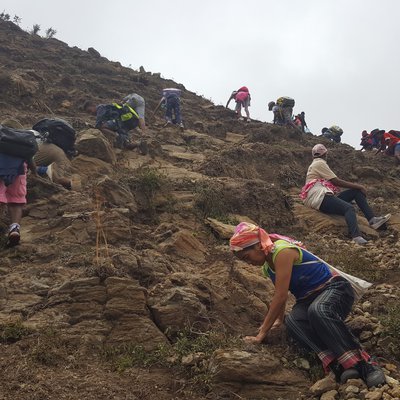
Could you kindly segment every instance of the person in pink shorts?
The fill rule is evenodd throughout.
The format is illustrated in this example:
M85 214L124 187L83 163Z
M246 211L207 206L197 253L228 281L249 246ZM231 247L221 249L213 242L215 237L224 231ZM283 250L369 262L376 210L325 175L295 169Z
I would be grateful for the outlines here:
M23 208L26 203L26 197L27 189L26 185L27 179L27 169L29 168L34 175L37 175L36 167L32 159L23 164L22 174L16 176L12 181L12 183L8 182L5 177L0 178L0 203L7 204L8 211L11 223L9 227L7 246L12 247L18 245L20 241L20 226L22 218ZM4 159L4 155L2 155Z
M250 90L246 87L244 86L239 89L235 91L233 91L226 105L226 108L228 108L229 104L232 99L234 99L236 103L235 112L239 120L242 121L243 119L241 112L242 106L247 116L246 122L250 122L250 114L248 108L250 105L251 97L249 91Z

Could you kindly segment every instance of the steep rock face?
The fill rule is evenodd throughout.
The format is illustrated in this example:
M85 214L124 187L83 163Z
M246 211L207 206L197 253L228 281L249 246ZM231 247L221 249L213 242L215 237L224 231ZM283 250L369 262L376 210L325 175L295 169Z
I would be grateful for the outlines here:
M390 159L354 151L350 146L334 144L313 135L302 136L296 131L254 121L244 124L235 120L233 112L217 106L159 75L125 68L100 56L94 49L85 52L54 39L48 40L30 35L11 24L0 20L0 64L6 66L0 75L1 120L11 118L28 127L51 112L70 121L79 133L78 146L80 154L71 161L83 188L70 192L42 178L29 177L29 195L22 226L22 242L17 249L0 249L0 310L2 386L5 398L144 398L187 399L220 398L277 399L306 398L349 398L351 390L327 387L311 395L305 390L316 380L314 371L306 373L307 360L299 359L288 345L284 329L269 337L266 346L247 348L239 338L256 334L273 295L273 284L256 268L233 258L227 242L237 222L245 220L260 224L270 231L293 235L329 262L379 284L355 307L348 324L370 352L386 357L385 372L397 378L396 338L384 323L399 298L399 205L400 184ZM298 196L310 158L310 148L321 141L329 148L331 166L342 178L366 183L370 200L377 213L393 212L387 231L372 231L362 216L358 220L373 244L361 249L348 241L346 225L341 217L331 217L303 207ZM120 151L93 126L93 118L80 111L83 101L89 97L102 104L123 98L128 88L145 96L148 110L154 107L164 86L177 86L183 90L184 133L166 126L158 116L150 122L147 133L132 133L134 143L144 136L149 145L149 154L143 157L135 151ZM393 378L381 392L370 391L361 393L365 398L396 397L398 386ZM231 339L217 350L206 339L215 331ZM192 338L205 338L203 344L182 355ZM0 228L7 226L7 217L0 213ZM155 357L158 366L147 367ZM163 353L175 348L173 356ZM182 367L191 369L182 374Z

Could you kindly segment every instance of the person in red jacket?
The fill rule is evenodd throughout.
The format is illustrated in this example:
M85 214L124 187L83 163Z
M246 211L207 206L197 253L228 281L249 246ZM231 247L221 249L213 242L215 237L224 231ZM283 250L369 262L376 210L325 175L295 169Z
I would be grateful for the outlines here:
M388 155L393 155L395 158L395 163L396 165L400 165L400 138L394 135L389 131L384 133L383 138L386 146L388 147L387 152Z
M249 91L247 87L242 87L236 91L233 91L226 105L226 108L228 108L229 104L232 99L234 99L236 103L235 111L239 120L243 120L243 118L241 114L241 110L243 106L247 119L247 122L250 122L250 114L248 108L250 105L251 97Z

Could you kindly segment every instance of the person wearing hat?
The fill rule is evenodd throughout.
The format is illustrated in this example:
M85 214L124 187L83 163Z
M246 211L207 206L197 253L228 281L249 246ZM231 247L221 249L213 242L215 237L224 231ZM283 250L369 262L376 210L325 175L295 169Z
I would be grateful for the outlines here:
M340 179L329 167L327 163L327 148L322 144L318 144L313 147L312 152L313 160L307 171L306 179L306 183L303 187L300 196L306 206L319 210L327 214L343 215L349 228L349 232L354 242L361 245L368 243L362 236L357 221L356 212L354 207L350 202L355 201L373 229L378 229L390 219L390 213L384 216L376 217L370 207L366 198L366 188L362 185ZM339 187L348 189L339 193Z
M302 346L316 353L326 372L333 371L338 381L344 383L350 379L362 378L369 387L385 384L386 378L381 368L372 362L371 357L361 346L344 321L352 309L356 294L350 281L323 260L305 249L302 243L282 235L269 233L257 225L241 221L230 240L230 248L236 257L249 264L262 268L263 274L273 282L275 289L268 311L256 335L244 337L246 343L261 344L270 332L285 324L290 335ZM285 316L285 310L289 291L295 296L296 302L289 314Z

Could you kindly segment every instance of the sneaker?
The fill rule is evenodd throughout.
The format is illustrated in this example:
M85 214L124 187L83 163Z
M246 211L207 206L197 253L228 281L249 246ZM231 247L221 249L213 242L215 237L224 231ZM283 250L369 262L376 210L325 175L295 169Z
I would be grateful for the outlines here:
M244 121L244 118L243 117L239 117L238 120L240 121Z
M7 245L9 247L13 247L19 244L20 240L20 225L16 223L13 223L10 227L9 229Z
M353 242L354 242L359 245L364 245L368 243L368 241L361 236L357 236L357 237L352 238Z
M386 383L386 379L384 373L380 367L376 365L372 365L372 364L365 361L361 361L355 366L359 373L361 378L362 378L369 388L380 385L384 385Z
M369 225L374 229L376 230L378 229L383 225L391 218L391 214L387 214L384 216L378 217L374 217L369 221Z
M55 163L53 163L47 166L47 168L46 173L50 180L53 181L53 164Z
M181 131L185 130L184 129L184 127L183 123L181 123L178 125Z
M248 118L247 117L246 122L251 122L251 120L252 119Z
M355 368L349 368L345 370L344 370L340 377L340 383L342 384L346 383L349 379L356 379L360 378L360 375L357 369Z

